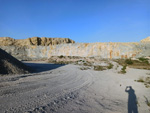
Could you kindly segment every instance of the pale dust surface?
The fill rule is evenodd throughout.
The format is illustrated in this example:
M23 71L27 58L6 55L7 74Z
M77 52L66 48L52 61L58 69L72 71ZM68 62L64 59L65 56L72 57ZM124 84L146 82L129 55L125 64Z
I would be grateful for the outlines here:
M0 77L0 113L60 113L128 113L128 104L130 105L131 101L129 102L129 95L125 90L127 86L131 86L134 91L134 95L135 95L138 103L136 105L137 113L150 113L150 107L147 106L144 96L150 99L150 88L146 88L143 83L136 82L133 80L137 80L141 77L145 77L150 76L148 73L150 73L149 70L143 70L127 68L127 74L118 74L118 70L114 67L113 69L101 71L95 71L91 69L87 70L80 70L81 66L75 65L62 65L50 64L42 62L28 62L27 65L33 67L36 72L34 73L22 75L14 75L16 76L9 75Z

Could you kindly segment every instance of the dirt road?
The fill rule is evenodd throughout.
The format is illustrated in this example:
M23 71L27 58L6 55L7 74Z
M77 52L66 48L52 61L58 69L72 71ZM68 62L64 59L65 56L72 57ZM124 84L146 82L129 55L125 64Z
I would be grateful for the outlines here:
M17 75L13 76L9 75L1 77L0 82L0 113L26 113L24 112L31 113L70 113L127 113L131 109L136 110L140 113L149 113L150 109L145 102L144 95L150 100L150 88L146 88L142 83L140 83L133 81L137 79L141 76L149 76L149 71L134 69L128 69L125 75L120 74L114 69L102 71L94 71L90 69L88 70L80 70L80 66L76 65L61 65L42 63L26 63L26 65L30 66L35 69L35 73L23 75ZM129 109L128 105L130 105L129 99L130 93L125 92L126 86L132 86L135 95L138 102L134 107ZM134 99L131 100L134 101Z

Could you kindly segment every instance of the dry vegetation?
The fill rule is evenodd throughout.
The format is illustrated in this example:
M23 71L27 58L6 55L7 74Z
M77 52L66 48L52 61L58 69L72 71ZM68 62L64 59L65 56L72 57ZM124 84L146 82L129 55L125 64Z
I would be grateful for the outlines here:
M150 70L150 64L148 60L149 60L149 59L142 57L139 58L135 60L129 59L118 59L113 61L115 61L120 64L120 65L125 66L125 65L131 68L142 69Z
M79 69L84 70L92 69L89 67L82 67Z
M125 74L126 72L126 65L125 65L120 69L122 70L118 73Z
M66 56L60 55L62 56L54 56L50 57L48 61L50 62L48 63L63 64L74 64L83 66L85 66L79 69L84 70L90 69L92 68L93 70L100 71L108 69L112 69L113 68L113 64L109 62L111 61L107 59L103 59L94 57L87 57L71 56ZM118 64L124 66L120 69L122 70L118 73L125 74L126 72L126 68L127 66L131 68L142 69L148 69L149 71L150 67L150 64L147 58L141 57L139 58L134 60L130 59L116 59L112 61L114 61L118 63ZM99 65L100 64L103 62L104 62L108 65L107 66Z
M150 88L150 77L147 77L143 78L145 77L141 77L137 80L134 80L138 82L144 83L144 84L146 88Z
M148 98L144 96L144 98L147 100L145 101L148 106L150 107L150 101L147 99Z
M108 69L112 69L114 65L113 64L109 62L109 60L99 58L91 57L87 57L71 56L66 56L60 55L62 56L51 56L48 61L49 63L62 64L74 64L83 66L79 69L83 70L92 69L98 71L100 71ZM101 63L105 63L107 65L102 66L104 65L101 65Z
M94 70L97 71L102 71L107 69L107 67L105 66L96 65L98 66L94 66Z

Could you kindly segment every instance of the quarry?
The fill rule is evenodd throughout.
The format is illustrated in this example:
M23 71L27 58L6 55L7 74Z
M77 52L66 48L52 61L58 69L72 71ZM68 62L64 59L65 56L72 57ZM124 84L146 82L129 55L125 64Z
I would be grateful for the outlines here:
M3 113L128 113L132 112L135 113L150 113L150 40L150 36L138 42L112 42L80 43L76 43L75 41L68 38L57 38L37 37L33 37L25 39L14 39L10 37L0 37L0 112Z
M71 56L90 57L96 57L112 59L123 58L139 57L146 56L148 57L150 54L150 37L146 37L148 38L142 40L139 42L134 42L124 43L118 42L114 43L110 42L104 43L74 43L76 42L72 40L67 38L47 38L43 37L43 38L38 37L34 37L26 39L20 40L16 40L12 38L8 37L1 37L0 40L0 48L1 48L16 58L22 60L39 60L46 59L52 56L61 56L59 55L67 56Z

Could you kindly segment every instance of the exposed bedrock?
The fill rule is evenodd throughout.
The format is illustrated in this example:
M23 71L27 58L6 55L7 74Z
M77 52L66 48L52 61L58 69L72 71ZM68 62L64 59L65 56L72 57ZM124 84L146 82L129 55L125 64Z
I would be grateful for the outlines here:
M92 43L74 43L74 41L68 43L52 44L46 44L49 43L45 41L45 43L39 45L33 44L35 45L22 46L14 45L12 44L8 46L0 46L0 47L15 57L21 60L36 60L47 59L51 56L61 56L59 55L68 56L73 56L88 57L92 57L111 58L109 59L115 58L113 59L120 58L141 57L144 56L150 56L150 41L139 42L131 43Z
M31 46L29 45L38 46L44 46L55 45L60 44L71 43L75 43L74 41L68 38L52 38L40 37L42 38L38 37L34 37L25 39L16 40L12 38L8 37L0 37L0 45L3 46Z

